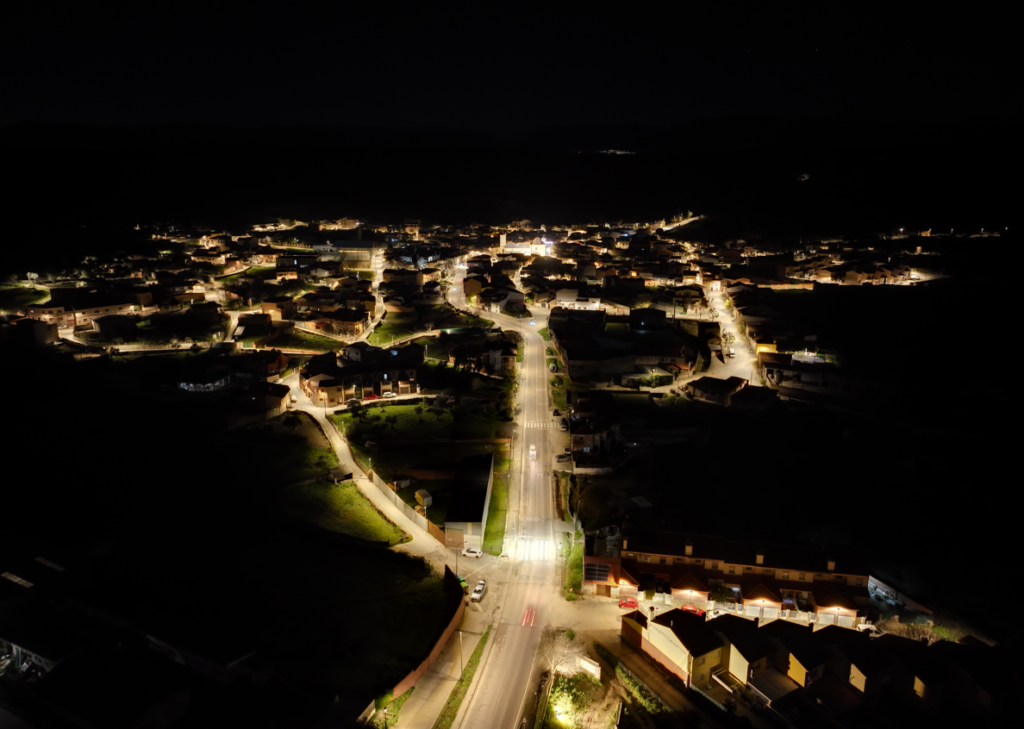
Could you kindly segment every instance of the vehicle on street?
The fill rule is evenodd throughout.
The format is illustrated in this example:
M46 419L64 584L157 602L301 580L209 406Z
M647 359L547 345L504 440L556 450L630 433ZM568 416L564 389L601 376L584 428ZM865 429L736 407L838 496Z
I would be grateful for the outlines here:
M561 454L556 456L556 462L562 463L567 462L571 460L571 455Z
M563 453L566 455L571 455L572 451L570 446L566 446L564 447L563 448Z
M630 597L626 597L624 598L620 598L619 603L620 608L634 609L638 609L638 603L636 598Z
M379 396L375 394L371 394L366 396L362 399L369 401L379 399Z
M529 450L530 460L536 460L537 455L536 446L531 444Z
M297 397L293 394L291 394L290 397L290 402L293 404L297 403Z
M559 410L557 409L553 409L552 414L552 416L557 417L558 417L561 415Z
M689 612L693 613L700 616L704 616L704 611L691 605L684 605L679 609Z
M480 602L487 590L487 585L486 580L481 579L474 588L471 597L471 602Z
M563 422L564 423L560 423L559 429L563 432L567 432L569 429L567 424Z
M390 391L383 394L384 398L392 398L396 397L396 393Z
M728 357L733 358L735 357L735 352L733 348L729 347L727 354Z
M360 400L356 398L353 398L346 401L346 406L349 407L360 404Z
M531 326L536 326L536 322L533 320L531 320L530 323Z
M370 447L376 446L376 443L372 441L368 440L364 443L365 446Z
M557 371L557 369L556 365L552 364L550 365L549 366L549 371L553 373Z
M462 556L466 557L470 557L481 558L483 554L482 550L475 548L467 548L462 551Z

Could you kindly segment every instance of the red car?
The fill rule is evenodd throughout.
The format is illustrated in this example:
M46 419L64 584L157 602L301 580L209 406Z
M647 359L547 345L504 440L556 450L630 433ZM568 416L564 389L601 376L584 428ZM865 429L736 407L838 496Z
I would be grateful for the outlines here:
M691 612L697 615L702 616L705 614L703 610L697 608L691 605L684 605L679 608L685 611Z
M371 394L367 396L362 399L369 401L379 399L379 396L376 394Z
M634 609L638 609L638 603L636 598L629 597L625 598L620 598L619 603L620 608Z

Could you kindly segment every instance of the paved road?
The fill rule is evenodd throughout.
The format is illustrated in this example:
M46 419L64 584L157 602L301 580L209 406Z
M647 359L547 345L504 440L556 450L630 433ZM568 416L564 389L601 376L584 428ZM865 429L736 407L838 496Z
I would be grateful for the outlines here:
M524 361L521 365L519 398L522 410L517 420L513 459L514 476L510 496L510 518L504 549L511 562L509 581L503 593L493 639L493 645L456 722L456 727L518 727L524 698L536 679L533 671L542 628L552 622L552 608L558 599L553 494L554 448L551 443L553 433L559 434L548 397L545 345L537 330L547 325L547 311L536 310L536 326L530 326L529 321L472 310L478 315L496 322L505 328L522 330L525 348ZM459 284L454 284L449 300L460 309L468 309ZM530 458L530 446L535 448L536 460Z

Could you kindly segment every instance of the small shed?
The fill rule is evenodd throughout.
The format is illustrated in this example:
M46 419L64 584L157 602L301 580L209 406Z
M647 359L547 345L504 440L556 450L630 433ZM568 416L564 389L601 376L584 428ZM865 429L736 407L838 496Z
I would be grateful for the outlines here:
M415 496L418 503L424 507L430 507L432 504L432 497L426 489L419 489L415 492Z

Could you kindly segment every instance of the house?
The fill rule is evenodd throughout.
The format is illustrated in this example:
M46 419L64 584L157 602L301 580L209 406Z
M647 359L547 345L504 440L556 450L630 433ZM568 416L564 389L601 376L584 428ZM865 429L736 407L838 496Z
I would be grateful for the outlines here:
M726 649L728 660L723 662L729 673L743 685L748 685L759 675L775 665L775 646L768 638L761 634L756 620L750 620L732 615L722 615L706 622L721 640Z
M270 349L244 353L239 359L239 370L266 377L279 374L287 368L289 363L289 356L278 350Z
M291 297L285 296L280 296L267 299L261 302L261 310L263 314L270 315L272 319L278 321L293 318L295 313L296 303Z
M833 625L850 628L863 621L869 603L867 570L860 556L854 552L821 547L749 543L715 536L656 531L625 536L617 557L605 557L601 564L616 565L623 585L638 585L650 582L659 583L673 604L693 604L703 609L723 609L748 618L759 618L762 622L780 618L821 627ZM585 554L584 593L616 597L622 594L619 586L605 580L588 578L587 566L594 557ZM698 585L706 585L709 593L715 585L729 590L730 597L705 604L700 601L702 591ZM681 581L688 572L690 583ZM611 567L601 567L606 575ZM694 590L692 595L681 590Z
M713 675L722 663L727 653L721 638L711 629L703 616L674 608L651 619L638 610L622 615L619 635L624 642L649 655L666 669L684 681L688 688L692 685L706 687L711 683Z
M488 453L468 457L463 459L456 474L447 512L445 518L445 526L449 546L457 546L481 548L484 539L493 483L493 454Z
M339 308L332 311L318 311L310 322L316 329L345 336L358 337L363 333L369 322L369 314L364 310L343 309Z
M706 376L697 380L688 382L685 387L687 391L694 399L719 405L730 406L732 397L747 385L747 380L734 376L724 379Z
M267 417L273 417L283 414L287 411L290 395L290 390L288 386L276 383L258 382L248 387L245 392L244 399L245 404L251 409L267 413Z

